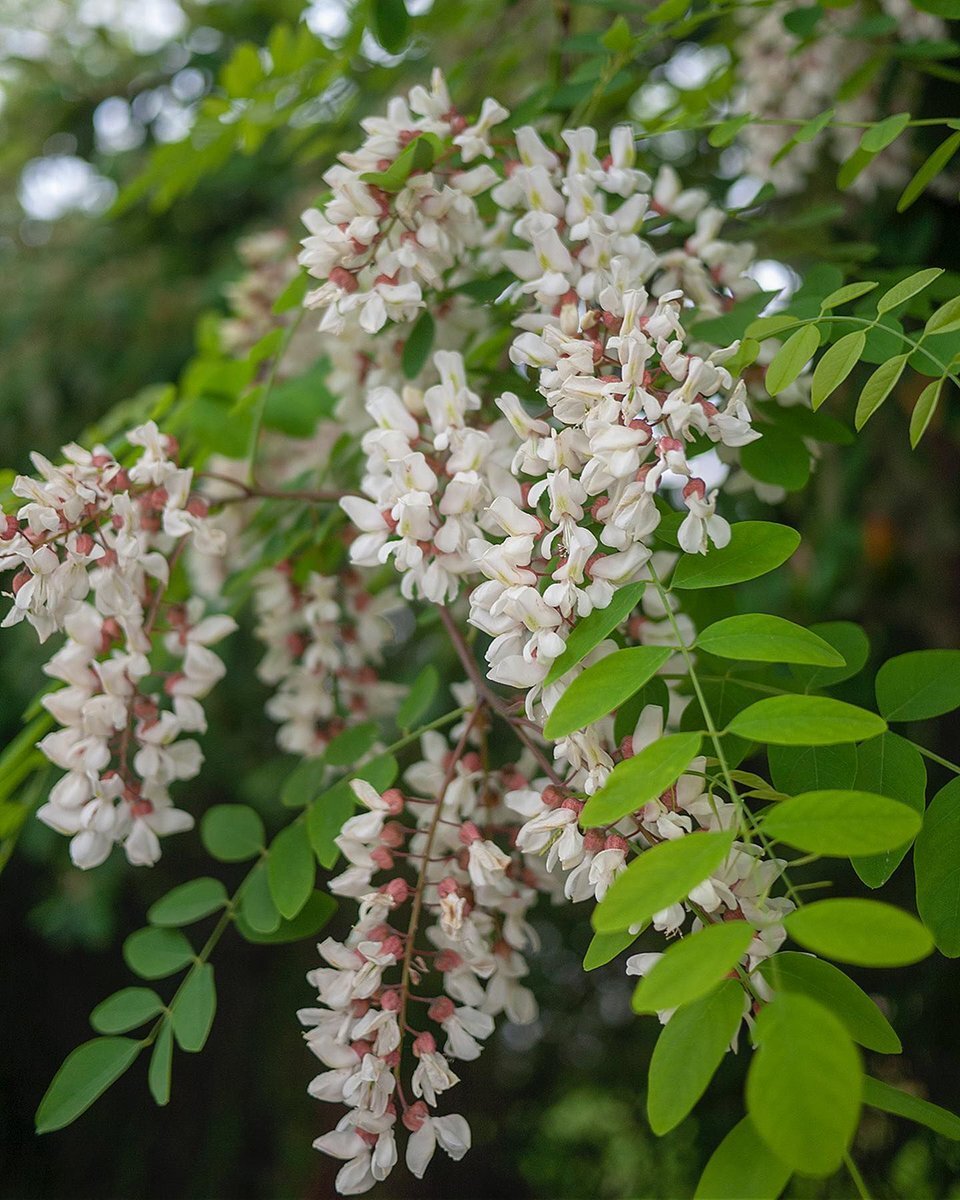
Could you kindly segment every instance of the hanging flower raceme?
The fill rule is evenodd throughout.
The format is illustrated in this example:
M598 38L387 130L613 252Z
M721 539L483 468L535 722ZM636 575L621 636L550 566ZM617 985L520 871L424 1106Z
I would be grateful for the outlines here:
M396 1134L406 1133L405 1162L420 1178L438 1146L456 1160L470 1148L470 1128L459 1114L432 1114L459 1080L457 1063L477 1059L500 1014L523 1024L536 1019L536 1003L522 981L527 969L522 955L536 943L525 917L536 896L537 874L527 869L513 842L517 821L503 802L506 790L527 784L521 766L486 772L480 755L466 746L486 714L475 708L454 749L439 733L423 735L423 758L406 772L404 790L393 788L381 794L360 779L350 784L362 811L347 821L336 841L348 865L330 884L332 892L357 901L358 917L343 943L328 938L318 946L324 964L308 975L321 1006L300 1011L308 1045L325 1067L308 1088L316 1098L348 1106L335 1130L316 1139L315 1148L345 1161L335 1183L340 1194L359 1194L387 1176L398 1160Z
M37 814L46 824L71 837L71 857L81 867L97 866L121 842L131 863L151 865L160 857L159 837L192 827L193 817L173 807L168 785L196 776L203 760L198 744L190 735L206 730L201 700L224 674L223 664L210 648L235 628L233 619L222 615L205 616L202 602L172 603L167 596L171 570L188 540L206 553L222 550L222 536L208 526L205 501L191 495L192 472L176 465L176 445L150 422L127 433L127 440L140 454L125 467L102 445L89 452L72 445L64 448L65 465L58 467L39 456L33 456L40 479L18 476L12 491L26 502L14 515L7 515L0 543L0 569L14 571L10 609L2 624L29 621L43 641L58 631L67 637L43 670L65 686L46 694L42 703L60 727L38 743L45 756L64 773Z
M403 695L404 687L379 678L384 649L394 637L388 616L401 605L396 590L388 587L372 597L362 576L350 567L328 577L309 570L300 579L296 562L285 562L260 574L254 582L254 602L258 618L255 634L268 649L258 668L259 678L276 689L266 706L267 714L281 725L276 739L285 752L309 757L322 754L329 741L347 727L347 722L387 716L395 710Z

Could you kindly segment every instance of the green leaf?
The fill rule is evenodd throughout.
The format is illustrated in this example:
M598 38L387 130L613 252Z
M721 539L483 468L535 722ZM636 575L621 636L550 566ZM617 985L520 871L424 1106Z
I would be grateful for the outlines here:
M774 335L794 326L799 322L797 317L783 313L779 313L755 319L746 329L746 337L757 339L763 339Z
M148 1069L148 1085L151 1095L158 1106L166 1106L169 1102L171 1087L173 1036L172 1027L168 1021L163 1023L154 1045Z
M333 738L327 745L324 757L327 763L334 766L351 766L373 748L379 736L379 728L375 722L367 722L348 728Z
M353 813L356 806L356 799L349 785L349 779L342 779L318 797L307 811L307 830L311 845L321 866L330 869L336 862L340 853L335 841L344 823ZM379 755L353 773L351 777L367 780L380 794L393 784L398 773L397 761L390 755Z
M769 746L767 752L772 781L778 790L789 795L818 790L830 786L845 788L853 786L857 771L857 748L850 743L825 746ZM883 794L883 789L864 787L864 790L875 790ZM871 746L881 739L875 739L863 745Z
M648 12L643 14L643 19L647 24L656 25L676 20L684 16L689 6L689 0L661 0L661 2Z
M752 113L745 113L727 119L714 126L708 134L708 141L711 146L718 148L726 146L733 142L739 133L753 118Z
M223 885L219 880L209 877L202 877L178 886L152 905L147 913L147 919L152 925L177 927L190 924L224 907L228 902L228 895Z
M343 824L354 812L356 800L347 780L342 780L321 795L310 807L307 814L307 830L311 845L321 865L329 869L336 862L340 852L335 843Z
M808 792L790 798L765 811L763 818L763 832L770 838L809 853L845 857L882 853L908 844L921 828L922 818L914 809L893 799L867 792L844 790L822 790Z
M662 736L635 755L620 762L614 768L603 787L588 799L580 815L581 828L608 825L641 808L673 785L700 750L701 736L695 733L678 733Z
M590 666L574 679L549 714L543 731L545 737L556 740L599 720L618 707L645 684L666 662L675 651L669 647L647 646L636 646L616 651Z
M120 1034L139 1027L162 1011L164 1003L153 989L138 987L128 987L117 992L100 1003L91 1013L90 1022L96 1032L107 1035Z
M814 139L830 122L834 115L834 109L828 109L799 128L793 136L792 140L798 143L805 143Z
M93 1039L79 1046L69 1054L54 1077L38 1107L35 1120L37 1133L46 1133L61 1129L73 1122L114 1082L129 1068L141 1050L141 1043L132 1039L115 1037Z
M421 372L432 350L435 334L435 324L431 312L424 310L413 326L405 342L402 357L402 368L404 376L408 379L413 379Z
M647 1106L648 1119L654 1133L661 1137L681 1122L701 1098L737 1031L743 1014L743 993L739 984L728 981L700 1000L679 1010L660 1033L650 1061Z
M303 940L315 936L331 919L337 908L337 902L326 893L316 890L293 920L281 920L276 928L268 933L254 929L241 915L237 922L238 930L247 941L256 944L280 944Z
M373 32L378 42L391 54L397 54L402 48L408 37L409 20L404 0L372 0L371 19Z
M616 591L609 605L603 609L595 609L585 618L577 622L568 636L564 651L552 664L544 681L544 687L554 682L576 665L628 617L638 603L646 586L643 581L622 587Z
M960 330L960 296L953 298L937 308L925 324L923 333L924 337L937 333L943 334Z
M859 746L856 751L857 761L856 788L889 796L907 805L922 816L925 804L926 772L924 761L918 750L909 742L893 733L886 733ZM909 848L909 844L882 854L853 859L853 866L864 883L875 889L888 880L904 858Z
M186 937L178 930L151 927L147 927L130 934L123 943L123 957L129 968L140 977L148 979L164 978L179 971L194 959L194 951Z
M293 823L280 831L271 843L267 865L267 876L271 895L279 913L288 920L294 918L302 908L313 891L316 872L315 861L305 825L301 823Z
M682 1006L699 999L716 988L741 960L755 936L755 931L746 921L738 920L712 924L673 943L645 977L640 980L634 992L632 1006L636 1013L653 1013Z
M299 271L284 288L274 302L271 311L278 316L290 310L300 308L311 283L311 277L303 271Z
M756 481L782 487L788 491L797 491L805 486L810 477L811 461L810 453L802 439L789 431L773 426L760 426L762 437L743 446L740 453L741 465Z
M899 655L885 662L878 671L875 684L878 707L885 718L891 721L916 721L939 716L960 707L960 650L921 650Z
M258 813L247 806L234 804L224 804L211 807L202 817L200 833L203 846L212 857L224 862L240 862L254 857L264 848L265 838L263 823Z
M925 387L918 398L912 413L909 428L910 443L912 448L916 448L927 429L936 411L944 382L943 378L932 381Z
M602 901L593 909L592 924L596 932L611 933L649 921L655 913L683 899L721 865L730 852L736 832L731 830L724 832L695 832L680 839L661 843L644 851L619 875Z
M769 662L800 663L834 666L845 666L843 656L827 642L808 630L780 617L762 614L747 614L726 618L714 623L698 635L695 646L713 655L730 659Z
M746 1090L747 1111L757 1130L774 1154L794 1170L821 1178L839 1168L857 1127L861 1105L862 1071L859 1053L842 1023L827 1009L803 994L784 992L760 1010L754 1031L757 1048L748 1072Z
M836 178L836 184L839 190L846 190L871 163L875 155L859 146L853 153L842 162Z
M771 361L766 371L765 384L766 389L771 396L776 396L796 380L803 369L813 356L820 344L820 333L815 325L809 324L796 331L790 336Z
M878 282L868 281L862 281L845 285L831 293L819 303L821 311L833 309L869 293L878 286Z
M902 1050L900 1039L874 1001L847 975L832 964L810 955L791 951L781 951L764 961L759 968L764 978L775 991L797 992L806 995L830 1010L843 1023L851 1037L865 1048L886 1054L899 1054Z
M285 807L298 808L306 806L314 799L321 788L327 773L327 765L325 757L317 757L303 758L284 779L280 791L280 800Z
M852 622L837 621L812 624L809 629L833 646L845 658L846 666L839 668L814 667L791 665L791 673L807 691L831 686L854 676L860 672L866 663L870 652L869 642L862 628Z
M197 966L189 973L172 1006L171 1021L176 1040L182 1049L189 1052L199 1052L203 1048L212 1026L216 1009L216 993L213 966L207 962Z
M785 927L792 938L807 949L835 960L861 966L892 967L909 965L929 955L933 949L933 939L920 922L909 913L877 901L855 898L833 898L815 902L798 909L785 918Z
M938 1133L953 1140L960 1140L960 1118L939 1106L869 1076L864 1079L863 1102L870 1106L928 1127Z
M750 740L781 745L826 745L867 740L884 732L887 726L882 718L867 710L828 697L792 695L763 698L735 716L728 726L729 732Z
M960 957L960 778L954 778L935 795L927 811L922 831L918 836L914 850L917 906L921 917L944 955L951 958Z
M943 268L928 268L916 272L893 286L881 295L876 303L878 313L882 314L899 306L926 288L943 273Z
M860 359L866 344L866 335L861 329L842 337L827 350L815 367L812 380L811 401L813 407L816 411L850 374Z
M592 938L583 961L583 970L588 971L596 969L609 963L632 944L639 935L626 930L609 933L595 933Z
M900 214L910 207L948 164L960 147L960 132L953 132L929 156L906 186L897 203L897 210Z
M608 30L603 34L600 40L603 46L613 54L627 54L633 45L634 40L629 25L621 13L615 20Z
M726 1136L711 1156L697 1185L693 1200L777 1200L790 1178L792 1170L774 1154L760 1137L749 1117L744 1117Z
M880 152L894 141L907 127L911 119L911 114L907 112L901 112L893 115L881 121L865 131L860 140L860 148L873 154Z
M271 895L268 878L267 864L265 859L254 866L243 889L240 904L240 914L243 920L256 931L264 933L271 933L279 928L281 918Z
M444 148L437 134L423 133L412 140L385 171L364 173L359 177L362 181L390 194L400 193L411 174L428 172L436 159L437 153Z
M777 568L790 558L800 544L799 532L788 527L768 522L742 521L732 526L730 543L722 549L712 549L705 555L684 555L677 564L671 582L673 589L695 589L726 586L756 578Z
M438 671L432 664L428 664L419 673L411 685L407 694L397 710L396 723L398 728L405 731L410 730L429 709L439 688L440 680Z
M904 370L909 354L901 354L881 364L871 375L862 389L855 413L855 428L859 431L892 392Z

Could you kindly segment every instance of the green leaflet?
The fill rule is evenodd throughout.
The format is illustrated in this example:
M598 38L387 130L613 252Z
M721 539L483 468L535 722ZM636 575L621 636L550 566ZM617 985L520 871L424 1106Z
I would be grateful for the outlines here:
M902 654L887 661L879 669L876 679L876 692L878 707L882 715L889 721L914 721L938 716L960 707L960 650L923 650Z
M960 957L960 778L955 778L938 792L931 802L914 848L917 906L921 917L933 936L940 951L949 958Z
M775 1155L794 1170L823 1178L838 1169L852 1140L859 1119L863 1077L859 1054L844 1026L830 1011L803 994L784 992L764 1007L756 1019L755 1039L758 1047L750 1065L746 1086L747 1111L758 1132Z
M763 962L758 968L771 987L778 991L800 992L831 1010L842 1022L853 1039L866 1048L885 1054L899 1054L902 1048L899 1038L877 1005L849 976L829 962L811 955L792 951L780 951Z
M699 999L718 986L742 958L755 935L754 929L744 921L737 920L710 925L673 943L651 970L637 985L632 1001L634 1012L651 1013L682 1006Z
M739 1026L743 1011L743 991L737 982L728 981L705 997L679 1010L660 1033L650 1062L647 1110L651 1128L656 1135L666 1134L683 1120L703 1095Z
M744 1117L726 1136L710 1157L696 1189L694 1200L777 1200L792 1175L791 1168L776 1156L761 1138L749 1117Z
M611 933L649 921L655 913L687 896L691 890L706 879L724 860L732 847L735 831L731 830L723 833L696 832L675 841L664 842L641 853L616 880L602 901L594 909L592 923L597 932Z
M618 707L645 684L666 662L674 652L670 647L635 646L616 651L590 666L572 681L551 711L544 727L544 737L556 740L599 720Z
M732 526L730 543L721 549L713 548L705 555L684 555L677 564L670 585L675 589L696 589L726 586L756 578L776 569L790 558L800 544L800 534L788 527L767 522L743 521Z
M763 614L750 614L726 618L711 625L698 635L695 646L714 655L737 660L796 663L832 666L845 666L843 656L827 642L811 631L779 617Z
M152 989L139 987L128 987L115 993L96 1006L90 1017L91 1025L98 1033L109 1035L124 1033L139 1027L160 1013L163 1008L163 1001Z
M763 832L770 838L809 853L846 857L877 854L909 844L921 827L922 819L915 809L885 796L859 791L832 789L807 792L787 799L765 811L762 818Z
M279 832L271 844L267 861L267 876L270 892L279 913L288 920L294 918L306 902L313 890L316 871L315 859L309 840L305 824L298 822L288 826Z
M699 751L701 742L700 734L679 733L662 736L635 755L617 764L601 789L588 799L580 815L580 826L585 829L610 824L635 811L673 785Z
M213 857L226 862L244 861L253 857L265 847L265 837L263 823L259 815L255 810L243 805L224 804L214 806L205 813L201 822L201 840L205 848Z
M119 1036L92 1039L78 1047L69 1054L55 1076L41 1101L36 1114L36 1129L38 1133L52 1132L68 1125L84 1112L100 1095L128 1069L142 1049L141 1042Z
M224 907L228 902L227 891L218 879L203 877L178 886L152 905L146 916L152 925L175 927L190 924Z
M910 914L884 903L866 899L835 898L818 901L798 909L787 916L784 922L789 935L805 948L835 960L861 966L893 967L910 965L929 955L934 947L933 939L921 923Z
M645 588L644 582L627 585L617 590L608 606L601 610L596 609L574 626L567 639L564 652L554 661L544 681L544 686L551 684L576 665L628 617L639 602Z
M876 736L886 731L886 722L874 713L828 697L785 695L762 699L736 715L728 726L730 732L751 740L782 745L825 745L862 741Z

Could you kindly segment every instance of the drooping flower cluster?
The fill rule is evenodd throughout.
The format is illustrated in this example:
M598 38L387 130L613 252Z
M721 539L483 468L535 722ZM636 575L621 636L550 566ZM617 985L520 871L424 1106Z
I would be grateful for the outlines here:
M348 1107L335 1130L316 1139L315 1147L345 1162L335 1181L340 1194L360 1194L387 1177L398 1160L396 1133L406 1130L405 1164L420 1178L438 1146L457 1160L470 1148L470 1128L459 1114L432 1115L442 1095L460 1080L452 1063L477 1059L500 1014L517 1024L533 1021L538 1013L532 993L521 983L528 970L523 955L537 943L525 915L535 899L537 877L510 846L511 815L504 803L505 792L527 784L521 767L484 771L481 755L466 746L484 714L475 709L455 749L437 732L423 735L423 759L407 770L403 790L392 788L381 794L360 779L351 784L362 811L347 821L336 841L349 865L329 885L335 894L357 898L360 914L344 943L328 938L318 946L325 964L308 974L321 1006L300 1011L309 1047L327 1068L309 1085L312 1096Z
M850 79L868 66L873 47L857 28L865 21L887 18L892 22L887 32L900 43L941 42L948 34L941 19L902 0L880 0L879 11L861 0L824 13L815 38L803 40L783 22L791 11L789 4L776 3L766 9L744 13L743 30L737 41L738 81L742 86L737 109L769 118L796 120L798 127L831 108L841 122L877 121L892 112L909 109L916 89L899 77L894 95L887 94L884 74L873 74L852 97L836 103L837 82ZM794 145L789 154L775 162L778 151L794 130L751 122L741 136L747 151L746 173L772 183L782 195L801 190L816 166L823 144L820 138ZM866 166L851 186L855 192L867 199L883 188L903 186L911 172L908 142L899 138ZM842 163L856 150L863 129L834 124L825 137L831 157Z
M572 622L608 605L617 587L640 579L650 554L647 542L662 518L654 499L668 471L680 482L687 513L677 532L681 548L690 553L704 553L710 544L724 546L729 539L729 526L716 512L716 492L709 493L687 459L687 445L697 437L738 447L754 439L742 383L735 388L722 362L736 351L737 345L704 357L685 351L679 294L667 293L654 306L643 289L616 295L608 288L606 311L589 310L581 321L572 305L565 313L565 324L547 326L542 336L527 332L516 339L510 353L514 362L539 376L538 387L551 421L529 415L516 394L507 392L497 400L521 443L512 463L516 472L538 480L525 488L522 508L499 496L489 512L505 536L501 544L472 546L481 572L489 579L471 594L471 622L494 638L487 652L491 680L528 688L540 682L562 650Z
M72 860L80 867L98 866L119 842L132 863L150 865L160 857L160 836L192 827L193 817L173 807L168 785L196 776L203 760L198 743L190 735L206 729L201 700L223 675L223 664L210 648L235 628L233 619L222 615L204 616L201 602L170 603L166 595L173 566L187 540L208 553L222 549L222 539L208 526L205 501L191 495L192 471L177 466L175 445L150 422L127 433L126 440L140 453L125 467L102 445L88 452L75 445L64 447L65 465L57 467L37 454L33 460L40 478L17 477L12 492L27 502L5 520L0 536L0 570L13 570L12 605L2 624L30 622L43 642L56 631L66 633L65 643L45 666L45 674L66 685L43 696L43 705L60 726L38 744L48 759L65 773L38 814L48 825L71 837Z
M284 752L309 757L322 754L329 741L346 727L347 722L386 717L395 710L403 694L403 687L378 677L384 649L394 635L387 616L399 607L397 592L389 588L372 597L358 573L350 568L328 577L311 570L301 582L294 577L294 565L285 563L262 573L254 582L254 600L258 618L255 634L268 648L256 672L261 680L277 689L265 707L268 715L280 724L277 740Z
M323 176L333 195L322 211L312 208L303 217L311 235L305 240L300 262L323 284L306 296L307 307L322 310L321 331L340 333L353 318L367 334L377 333L388 321L411 321L424 307L423 288L439 289L446 275L483 238L485 230L474 198L497 182L498 175L486 164L469 167L476 159L493 154L488 140L490 129L508 116L506 109L488 99L478 120L473 126L456 112L441 73L434 74L431 90L415 86L407 99L393 98L384 117L368 118L361 123L368 137L357 151L347 154ZM418 138L420 147L429 147L429 169L418 169L395 186L381 175Z
M417 596L445 604L458 594L461 577L477 570L471 545L481 532L480 522L495 496L520 498L520 487L510 471L509 431L503 424L487 429L468 426L468 415L480 409L480 397L468 388L462 356L454 352L438 351L434 357L441 381L422 392L408 385L401 394L387 387L376 388L367 395L367 410L376 426L361 439L368 467L360 485L369 498L347 497L340 504L362 533L351 546L351 558L355 564L371 566L391 560L402 577L401 590L408 599Z

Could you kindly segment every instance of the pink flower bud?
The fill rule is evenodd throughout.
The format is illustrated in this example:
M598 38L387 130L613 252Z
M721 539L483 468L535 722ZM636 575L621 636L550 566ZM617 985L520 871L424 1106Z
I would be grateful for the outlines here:
M448 996L442 996L435 999L428 1009L428 1017L432 1020L440 1024L448 1020L454 1015L455 1009L454 1003Z
M424 1054L436 1052L436 1043L434 1037L428 1032L423 1032L415 1038L412 1045L412 1049L415 1056L419 1058Z
M459 839L466 847L477 841L482 840L482 836L476 825L471 821L466 821L461 826L459 832Z
M407 1108L402 1117L402 1122L406 1129L413 1133L418 1132L429 1115L428 1107L424 1101L418 1100Z

